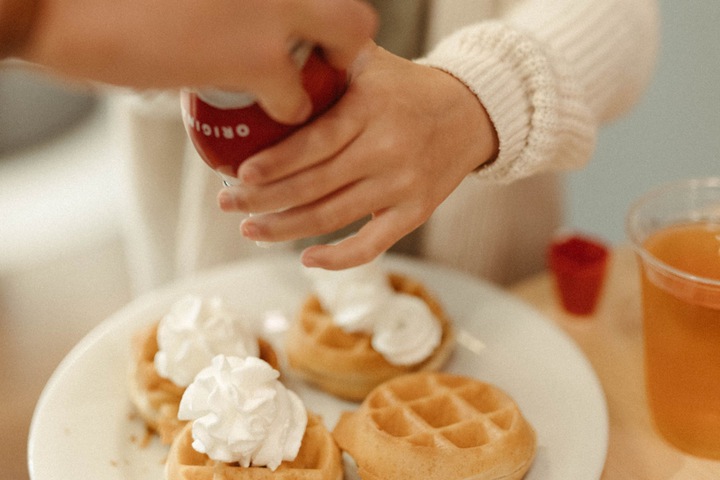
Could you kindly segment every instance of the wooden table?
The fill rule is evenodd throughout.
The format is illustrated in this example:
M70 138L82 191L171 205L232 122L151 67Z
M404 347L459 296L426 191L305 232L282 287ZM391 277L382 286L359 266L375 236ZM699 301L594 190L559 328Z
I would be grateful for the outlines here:
M654 429L647 406L644 387L642 332L640 309L639 276L634 255L628 247L621 247L613 250L608 276L600 303L594 315L587 317L574 316L565 312L559 304L550 275L546 273L531 278L512 287L510 291L542 312L573 338L592 364L604 389L609 411L610 433L608 454L602 480L691 480L720 479L720 461L703 460L686 455L664 442Z

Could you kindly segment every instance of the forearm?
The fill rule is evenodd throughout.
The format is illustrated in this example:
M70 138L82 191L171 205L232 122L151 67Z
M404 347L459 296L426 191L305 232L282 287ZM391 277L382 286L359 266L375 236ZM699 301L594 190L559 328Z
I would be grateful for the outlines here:
M573 0L549 2L541 0L526 0L495 21L478 23L460 30L444 39L422 62L448 71L468 85L487 109L498 133L500 152L496 162L477 173L480 177L505 182L546 170L582 166L593 152L597 127L630 107L645 88L652 73L657 45L657 18L654 0Z
M0 0L0 59L16 55L20 52L32 29L39 6L40 0Z

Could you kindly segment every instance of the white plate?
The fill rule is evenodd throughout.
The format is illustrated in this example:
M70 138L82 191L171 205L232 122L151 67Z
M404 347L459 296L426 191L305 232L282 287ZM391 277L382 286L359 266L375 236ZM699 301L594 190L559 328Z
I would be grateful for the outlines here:
M247 261L188 280L139 298L100 324L75 347L57 368L41 395L31 424L29 444L29 468L32 480L102 479L107 480L161 480L166 449L155 440L143 448L140 444L145 432L140 421L133 418L125 384L131 336L139 327L159 318L174 300L186 293L217 294L259 316L274 311L279 319L290 318L309 289L296 257L283 255L276 258ZM459 331L459 346L445 370L473 376L497 385L513 396L539 435L537 456L525 480L595 480L600 477L605 460L608 437L608 417L603 392L590 364L568 337L537 312L502 291L471 277L429 264L396 257L386 257L388 267L419 278L442 302ZM339 401L292 379L289 386L300 394L310 409L322 414L331 429L341 410L354 408L355 404ZM348 473L347 480L357 478L354 473Z

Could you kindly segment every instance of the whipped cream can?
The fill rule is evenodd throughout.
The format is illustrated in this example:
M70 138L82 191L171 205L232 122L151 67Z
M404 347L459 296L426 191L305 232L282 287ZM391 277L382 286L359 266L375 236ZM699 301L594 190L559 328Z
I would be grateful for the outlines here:
M181 92L181 102L183 121L187 132L194 146L204 161L219 174L227 185L237 184L236 172L240 164L249 157L285 138L302 126L284 124L272 119L260 106L252 94L209 89L188 89ZM303 85L311 98L313 109L308 122L325 112L345 91L347 84L347 76L345 72L334 68L325 60L322 50L307 43L299 43L290 52L301 70Z

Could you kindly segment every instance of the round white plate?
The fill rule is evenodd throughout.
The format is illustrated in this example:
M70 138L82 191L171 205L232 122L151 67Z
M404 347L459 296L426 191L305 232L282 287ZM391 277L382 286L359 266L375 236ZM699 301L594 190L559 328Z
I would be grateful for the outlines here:
M281 255L270 259L247 261L182 282L140 298L101 323L82 340L59 365L41 395L31 424L29 444L29 469L32 480L66 480L82 478L112 480L161 480L167 448L154 440L143 447L144 427L133 415L126 388L126 372L129 359L131 335L140 327L159 318L171 303L185 294L218 295L264 320L263 325L273 328L292 318L298 305L310 290L296 256ZM585 357L565 334L534 310L500 290L466 275L418 261L389 256L385 260L387 268L408 274L421 280L440 299L459 331L458 347L445 370L471 376L498 385L514 398L538 434L537 456L525 480L597 480L601 475L607 449L608 421L604 396L597 378ZM288 386L300 394L310 409L321 414L331 429L342 411L355 408L356 404L340 401L291 378ZM345 476L349 480L358 478L353 471Z

